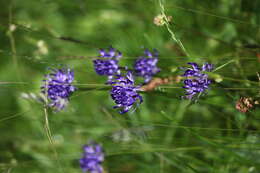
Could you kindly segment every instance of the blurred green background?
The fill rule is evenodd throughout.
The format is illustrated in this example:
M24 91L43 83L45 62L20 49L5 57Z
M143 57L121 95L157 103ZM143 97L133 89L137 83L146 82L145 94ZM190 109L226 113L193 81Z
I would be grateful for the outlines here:
M106 155L104 167L106 173L174 173L260 173L260 110L256 109L244 114L235 109L235 105L240 96L248 96L255 97L259 95L259 86L256 72L260 70L259 50L260 46L260 0L254 0L168 0L162 1L166 15L173 17L170 28L182 42L190 56L186 56L172 38L165 26L157 26L153 23L154 17L162 13L158 0L37 0L17 0L7 1L1 0L0 21L0 54L1 58L0 71L0 130L0 171L8 173L36 173L40 172L57 173L74 173L81 172L78 162L82 152L82 146L90 140L94 140L103 145ZM31 98L39 94L41 84L48 67L58 67L61 63L74 69L76 83L81 84L103 84L106 79L97 75L94 71L91 57L98 55L98 48L105 48L111 45L123 52L122 65L132 66L135 58L142 54L144 48L155 48L160 52L159 65L161 69L159 77L175 76L182 73L178 68L189 62L211 62L217 67L226 64L212 75L218 75L219 82L215 82L206 96L201 97L198 103L191 105L180 97L185 93L182 89L168 88L158 88L157 92L143 93L144 101L134 112L121 115L111 108L114 104L107 91L92 90L74 93L67 109L57 114L48 109L49 126L52 134L52 142L47 137L45 116L43 106ZM169 86L178 87L182 84L174 84Z

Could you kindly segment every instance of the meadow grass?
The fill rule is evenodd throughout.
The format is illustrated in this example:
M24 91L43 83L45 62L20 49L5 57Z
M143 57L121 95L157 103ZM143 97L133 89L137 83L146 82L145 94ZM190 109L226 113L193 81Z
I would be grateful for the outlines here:
M0 75L1 114L0 119L0 172L12 173L44 172L53 173L73 173L82 172L79 166L79 159L82 155L82 146L92 139L102 145L106 156L103 166L106 173L128 172L135 173L245 173L260 173L260 111L258 107L243 114L236 109L236 103L241 96L260 99L260 83L257 73L260 69L260 23L259 0L219 0L215 1L207 0L202 1L152 0L129 1L125 0L77 0L73 1L55 0L24 1L18 0L8 2L0 1L3 8L0 13L0 45L1 64ZM196 62L200 64L207 62L213 63L216 69L208 74L214 81L206 95L200 96L196 103L183 99L184 91L181 83L166 84L159 86L152 92L141 92L145 101L134 110L122 115L112 108L114 104L109 94L110 87L105 85L106 77L98 76L94 70L92 60L98 53L98 48L106 48L111 45L123 53L123 57L120 61L121 65L131 66L145 48L156 48L159 52L159 66L162 71L155 76L162 78L181 75L184 71L179 67L186 67L188 62ZM49 67L59 67L62 63L74 69L75 75L75 86L80 89L72 95L68 107L63 111L56 113L33 98L39 94L44 76ZM165 22L164 26L156 26L152 20L159 14L163 15ZM172 16L172 21L167 21L167 16Z

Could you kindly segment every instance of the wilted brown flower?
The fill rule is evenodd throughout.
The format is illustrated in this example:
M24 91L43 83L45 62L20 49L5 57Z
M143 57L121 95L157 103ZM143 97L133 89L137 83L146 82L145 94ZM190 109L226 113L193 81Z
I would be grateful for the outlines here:
M176 77L159 78L154 78L147 84L141 87L141 90L144 91L151 91L155 89L157 87L161 85L168 84L175 82L176 83L180 82L181 78L180 76L176 76Z
M236 105L236 109L240 111L241 112L245 113L247 112L255 106L253 105L259 104L258 101L254 101L253 98L249 97L242 97L237 101Z

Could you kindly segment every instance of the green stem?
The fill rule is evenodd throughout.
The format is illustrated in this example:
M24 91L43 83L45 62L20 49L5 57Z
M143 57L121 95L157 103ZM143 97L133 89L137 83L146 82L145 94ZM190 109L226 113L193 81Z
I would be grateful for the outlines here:
M163 16L163 17L165 24L166 27L171 36L171 37L180 47L187 56L190 57L190 56L186 49L182 43L180 39L177 38L173 31L172 29L171 31L170 24L165 13L165 10L164 6L162 2L162 0L159 0L159 4L161 9L161 13Z

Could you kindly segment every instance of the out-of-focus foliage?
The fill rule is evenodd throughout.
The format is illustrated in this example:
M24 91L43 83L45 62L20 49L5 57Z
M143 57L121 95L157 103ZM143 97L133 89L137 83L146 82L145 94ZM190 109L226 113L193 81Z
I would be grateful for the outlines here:
M166 0L162 2L167 16L172 16L170 27L191 55L187 57L172 39L165 26L156 26L152 21L162 12L158 0L140 0L136 1L122 0L20 0L6 1L2 0L0 14L0 54L1 58L0 71L0 130L0 172L23 173L31 173L46 172L50 173L65 172L73 173L81 172L78 161L81 156L82 146L89 140L94 140L103 145L106 155L104 166L105 172L158 173L182 172L187 173L199 172L230 173L255 173L260 172L260 109L256 109L244 114L235 109L236 102L241 96L256 97L259 93L259 86L256 72L260 69L259 51L260 45L260 0L195 0ZM68 108L64 111L57 113L48 110L49 127L51 132L52 140L47 137L46 118L42 104L32 99L39 94L43 79L48 67L55 67L64 64L74 69L76 82L80 84L103 84L107 78L98 76L93 69L92 58L98 54L98 48L105 48L111 45L123 53L123 57L119 64L131 67L137 57L143 53L144 48L156 48L160 54L158 66L161 70L159 77L175 76L182 73L181 66L186 66L187 61L201 63L210 62L220 69L210 75L216 80L207 95L200 98L196 104L192 104L180 98L184 93L179 84L168 85L168 88L159 87L155 92L143 93L144 101L134 112L123 115L112 109L113 104L108 91L96 89L79 91L72 96Z

